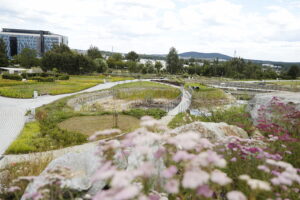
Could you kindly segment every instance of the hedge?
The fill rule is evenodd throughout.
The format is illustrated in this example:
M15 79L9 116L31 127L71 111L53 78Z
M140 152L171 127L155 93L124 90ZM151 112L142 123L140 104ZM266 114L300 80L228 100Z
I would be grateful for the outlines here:
M17 80L21 81L22 80L22 76L15 74L10 74L6 73L2 75L3 80L4 79Z

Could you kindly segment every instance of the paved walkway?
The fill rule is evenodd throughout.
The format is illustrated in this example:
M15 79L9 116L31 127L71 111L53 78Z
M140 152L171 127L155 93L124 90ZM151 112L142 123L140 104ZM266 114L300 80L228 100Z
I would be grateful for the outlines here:
M2 97L0 95L0 155L3 154L8 147L15 139L18 135L22 129L25 123L26 118L25 115L26 111L32 109L39 107L45 104L48 104L56 100L69 96L85 92L90 92L110 88L118 84L139 81L137 80L126 80L128 81L113 82L103 83L105 84L100 84L85 90L79 92L59 95L51 96L52 95L42 96L35 99L21 99Z
M62 149L45 152L37 153L26 154L16 155L8 155L3 158L0 162L0 169L4 168L6 166L10 163L15 163L33 160L36 159L43 157L48 158L50 157L54 159L65 154L69 152L80 152L95 148L98 142L92 142L84 144L75 146ZM186 111L189 107L191 103L191 94L183 88L181 88L182 93L182 97L181 101L175 108L168 112L167 116L163 117L161 120L162 123L166 125L171 121L176 114ZM24 125L24 121L23 120L20 127L20 131ZM124 83L125 82L117 82L113 85ZM25 115L20 115L20 113L16 113L16 115L24 116ZM89 90L93 91L92 87ZM1 96L0 98L0 103L1 101ZM0 115L0 119L2 119L1 117ZM23 118L25 117L20 117Z

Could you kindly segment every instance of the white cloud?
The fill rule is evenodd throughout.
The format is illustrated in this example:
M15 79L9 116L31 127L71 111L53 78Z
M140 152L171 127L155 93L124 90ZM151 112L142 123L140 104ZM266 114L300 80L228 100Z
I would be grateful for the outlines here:
M235 3L231 0L107 0L56 0L48 1L28 0L24 1L18 0L1 0L0 17L0 26L4 27L36 29L43 29L69 36L69 41L72 48L86 49L92 44L109 51L113 45L116 50L124 52L134 50L143 53L166 53L172 45L177 47L180 52L192 50L207 52L219 52L231 55L236 48L241 56L249 58L295 61L299 61L300 47L300 16L295 10L300 4L295 1L275 1L260 9L251 9L248 3ZM250 5L254 4L260 0L252 0Z

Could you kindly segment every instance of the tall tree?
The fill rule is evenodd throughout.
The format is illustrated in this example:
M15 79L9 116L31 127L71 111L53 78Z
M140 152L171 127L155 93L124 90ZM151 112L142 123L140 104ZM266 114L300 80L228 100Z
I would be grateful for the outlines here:
M182 66L180 61L179 58L177 51L174 47L172 47L169 52L167 56L167 72L168 72L172 74L178 73L179 72L182 70Z
M39 65L39 60L37 58L37 54L36 50L28 48L24 48L20 54L18 55L18 59L21 66L27 68L28 68Z
M130 51L126 56L125 58L128 60L136 62L140 61L139 60L139 55L135 52L134 51Z
M156 61L154 66L158 74L160 71L163 67L162 63L160 61Z
M298 66L296 65L292 65L289 69L287 73L287 75L293 79L297 79L297 78L300 74L300 70Z
M7 54L6 49L6 45L3 39L1 37L0 40L0 67L5 67L9 65Z
M91 58L93 59L102 58L102 55L99 49L97 48L99 47L94 46L90 46L90 47L87 52L87 55Z

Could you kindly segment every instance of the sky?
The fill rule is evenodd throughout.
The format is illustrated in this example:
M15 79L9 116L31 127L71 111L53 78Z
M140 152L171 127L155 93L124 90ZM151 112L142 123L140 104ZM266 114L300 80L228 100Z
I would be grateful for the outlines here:
M236 55L244 58L266 60L294 62L300 62L300 0L46 0L0 0L0 28L12 28L46 30L68 36L70 48L87 49L92 45L104 50L127 53L132 50L142 54L167 54L171 46L175 47L179 52L194 51L209 53L216 52L233 56L236 49Z

